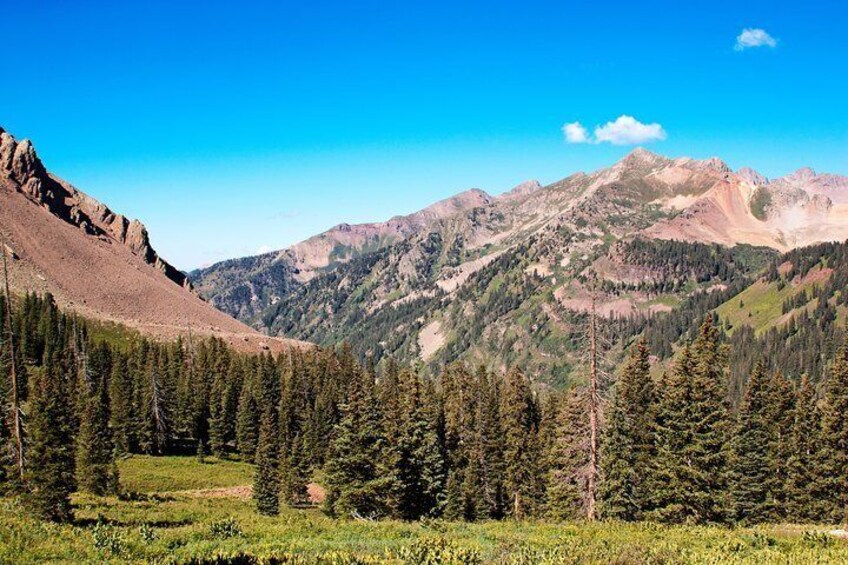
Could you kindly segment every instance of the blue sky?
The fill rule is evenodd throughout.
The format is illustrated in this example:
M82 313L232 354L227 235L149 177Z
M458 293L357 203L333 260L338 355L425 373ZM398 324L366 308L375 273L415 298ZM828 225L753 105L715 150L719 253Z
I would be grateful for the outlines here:
M0 75L0 125L18 137L31 137L49 169L121 212L145 222L160 253L184 270L217 260L283 247L342 222L376 221L413 210L472 186L497 194L528 178L551 182L574 172L607 166L633 148L608 142L644 139L651 150L668 155L719 156L735 167L749 165L772 177L806 166L848 175L848 9L838 2L482 2L363 2L9 2L3 8L4 71ZM562 126L579 121L590 143L568 143ZM622 115L655 128L646 131L604 126Z

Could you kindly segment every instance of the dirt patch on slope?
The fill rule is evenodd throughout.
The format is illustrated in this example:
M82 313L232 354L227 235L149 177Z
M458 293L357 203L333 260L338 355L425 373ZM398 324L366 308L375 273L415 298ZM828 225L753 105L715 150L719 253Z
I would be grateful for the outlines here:
M479 258L464 263L447 271L442 278L435 283L444 291L450 293L454 291L465 283L469 277L502 255L504 251L500 250Z
M208 489L197 489L164 493L168 495L179 495L194 498L212 499L217 498L233 498L243 500L251 499L253 492L252 485L241 485L237 486ZM314 482L307 485L307 491L310 501L314 505L318 505L324 502L326 495L326 490L320 485Z
M434 320L422 328L419 333L418 340L420 350L420 354L423 361L429 360L445 343L445 337L442 333L441 323L437 320Z
M235 348L245 351L280 350L304 344L295 341L269 338L217 310L194 294L170 280L163 272L133 253L125 246L106 237L93 236L53 215L50 211L33 203L12 187L0 185L0 232L17 258L8 261L12 291L18 293L33 292L52 293L60 307L78 312L82 316L123 324L153 337L169 339L192 332L199 335L220 337Z

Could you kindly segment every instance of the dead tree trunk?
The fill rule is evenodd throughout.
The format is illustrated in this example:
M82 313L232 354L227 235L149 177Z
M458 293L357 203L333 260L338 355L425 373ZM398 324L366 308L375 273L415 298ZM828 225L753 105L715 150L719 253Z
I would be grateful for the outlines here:
M596 297L595 281L593 281L591 291L591 306L589 320L590 373L589 408L589 429L590 433L589 452L589 461L590 465L587 488L587 518L590 522L596 519L596 500L598 469L598 416L599 404L598 381L598 357L597 334Z

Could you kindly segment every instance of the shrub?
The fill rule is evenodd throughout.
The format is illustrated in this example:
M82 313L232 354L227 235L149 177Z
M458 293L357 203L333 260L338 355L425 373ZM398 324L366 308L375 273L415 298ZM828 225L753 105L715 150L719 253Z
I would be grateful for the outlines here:
M243 533L237 522L233 518L228 518L210 524L210 533L213 537L223 539L242 536Z

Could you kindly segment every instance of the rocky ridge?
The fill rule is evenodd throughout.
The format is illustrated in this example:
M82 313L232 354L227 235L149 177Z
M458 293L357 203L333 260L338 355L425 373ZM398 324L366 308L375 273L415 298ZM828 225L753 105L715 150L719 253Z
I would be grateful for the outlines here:
M151 245L146 228L138 221L130 220L48 172L29 140L17 141L7 132L0 130L0 238L3 242L12 293L20 294L26 292L51 293L60 306L92 319L121 324L157 338L171 339L190 331L200 335L219 337L241 350L278 350L298 343L294 341L267 337L214 308L191 291L187 277L159 256Z
M175 283L190 289L191 285L187 276L159 257L151 245L146 227L137 220L131 220L110 210L106 205L85 194L66 182L48 173L35 151L33 144L28 140L18 142L0 127L0 174L6 181L7 186L19 191L35 204L42 206L61 219L79 228L90 236L109 238L127 247L130 251L161 271Z

